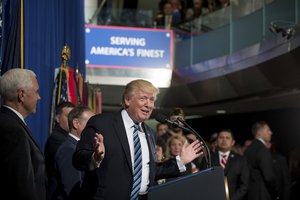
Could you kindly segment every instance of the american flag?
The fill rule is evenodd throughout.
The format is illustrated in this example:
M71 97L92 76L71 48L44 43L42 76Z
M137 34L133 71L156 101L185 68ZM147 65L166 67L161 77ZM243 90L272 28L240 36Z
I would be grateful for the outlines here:
M68 101L68 70L63 68L60 68L60 72L57 77L57 95L56 94L57 100L56 105L60 104L62 102Z

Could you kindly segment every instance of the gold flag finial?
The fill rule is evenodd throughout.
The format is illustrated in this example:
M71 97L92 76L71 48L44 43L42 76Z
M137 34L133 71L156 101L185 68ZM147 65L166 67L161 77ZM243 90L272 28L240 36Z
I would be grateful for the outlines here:
M67 65L67 60L71 59L70 58L70 54L71 54L69 46L66 44L65 44L63 48L61 53L62 61L62 67L65 67L66 69Z

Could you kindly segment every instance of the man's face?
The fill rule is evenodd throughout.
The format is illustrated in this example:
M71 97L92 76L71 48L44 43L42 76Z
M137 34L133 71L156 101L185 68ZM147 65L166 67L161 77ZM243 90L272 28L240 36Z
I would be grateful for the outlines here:
M155 94L141 91L136 91L133 96L129 97L130 96L125 97L125 102L129 116L132 118L135 123L143 122L149 118L154 108L155 96Z
M62 113L57 115L56 116L56 120L60 127L66 131L69 132L68 120L68 116L69 112L74 108L70 107L65 107L62 109Z
M173 11L173 8L171 4L170 3L166 3L164 6L163 11L165 15L171 15Z
M90 111L87 111L83 112L82 116L78 119L77 130L76 129L78 136L80 136L87 123L87 122L91 117L95 115L94 112Z
M227 131L221 131L218 136L217 141L217 146L220 151L225 152L231 150L232 147L234 146L235 142L232 137L231 133Z
M271 140L272 133L270 127L268 125L264 125L261 129L258 130L258 136L266 142L270 142Z
M160 124L158 127L157 131L157 135L160 136L165 134L168 130L168 125L166 124Z
M26 115L29 115L31 113L35 113L36 111L36 107L37 101L41 99L41 98L38 91L39 90L39 86L37 80L34 76L31 77L32 81L32 88L22 90L22 95L23 107L26 113Z

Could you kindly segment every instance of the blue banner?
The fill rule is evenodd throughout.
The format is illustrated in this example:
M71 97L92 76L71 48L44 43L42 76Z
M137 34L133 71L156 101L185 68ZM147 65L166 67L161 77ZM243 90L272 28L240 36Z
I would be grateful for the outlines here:
M137 28L102 26L86 25L86 67L123 68L133 67L136 68L157 68L172 69L173 65L173 35L171 30L155 29Z

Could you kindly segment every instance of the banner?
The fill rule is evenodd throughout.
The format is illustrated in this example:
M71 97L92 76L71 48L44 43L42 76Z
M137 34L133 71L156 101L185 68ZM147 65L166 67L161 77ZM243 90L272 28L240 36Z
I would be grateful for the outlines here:
M100 84L125 85L130 81L137 78L141 78L149 80L159 87L169 87L173 68L173 34L172 30L141 28L132 28L124 27L104 26L86 25L86 78L89 83Z

